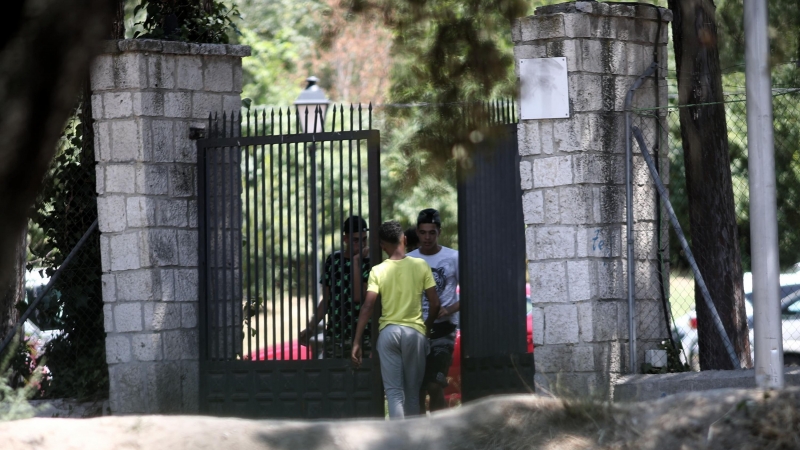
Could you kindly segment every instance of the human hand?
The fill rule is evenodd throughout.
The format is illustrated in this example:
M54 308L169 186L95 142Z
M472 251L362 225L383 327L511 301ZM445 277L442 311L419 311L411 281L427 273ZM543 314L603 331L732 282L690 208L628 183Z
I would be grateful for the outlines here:
M450 314L448 310L443 306L441 307L440 307L437 318L441 318L446 316Z
M363 247L360 252L356 253L352 256L355 261L361 261L359 260L366 259L369 255L369 247Z
M355 369L361 368L362 360L362 351L361 347L359 343L354 343L352 347L351 356L351 361Z

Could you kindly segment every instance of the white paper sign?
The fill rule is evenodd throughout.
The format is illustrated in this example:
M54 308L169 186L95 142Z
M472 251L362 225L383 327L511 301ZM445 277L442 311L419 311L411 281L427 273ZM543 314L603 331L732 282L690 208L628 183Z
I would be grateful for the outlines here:
M519 60L520 78L520 116L522 120L533 119L569 118L569 98L567 68L567 61L565 57L548 58L524 59Z

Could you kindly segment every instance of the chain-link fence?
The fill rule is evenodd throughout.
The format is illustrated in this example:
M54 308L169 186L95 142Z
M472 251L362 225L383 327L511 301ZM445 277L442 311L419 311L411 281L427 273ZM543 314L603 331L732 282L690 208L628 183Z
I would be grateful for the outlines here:
M26 240L27 263L24 278L24 298L15 299L19 318L17 335L23 337L24 346L16 341L6 347L15 354L12 364L15 379L29 378L35 365L41 367L42 373L36 396L40 398L76 398L80 400L96 400L108 397L108 371L105 359L105 349L99 232L96 225L97 215L95 173L95 160L92 145L92 129L81 122L81 111L79 107L66 127L30 218Z
M676 347L679 351L669 365L671 370L682 370L682 362L692 370L739 367L731 361L731 348L746 355L737 362L746 365L748 351L752 358L753 318L750 243L749 191L747 165L747 129L744 93L725 94L723 105L668 106L660 109L635 111L632 125L641 131L641 146L634 140L634 189L635 287L637 307L636 334L641 350ZM796 226L800 219L800 110L800 89L773 89L773 98L780 263L783 271L780 277L784 358L787 365L800 364L800 242L800 233ZM708 148L686 161L682 139L720 139L726 136L717 135L711 108L724 108L729 153L729 162ZM689 245L687 252L681 245L664 198L658 195L640 149L646 148L669 191L669 203ZM681 110L701 126L680 131ZM726 341L716 324L715 314L719 316L730 342ZM745 313L733 313L738 301ZM702 279L696 278L691 255ZM697 114L708 114L703 120L697 121ZM703 284L707 289L709 301L705 299Z

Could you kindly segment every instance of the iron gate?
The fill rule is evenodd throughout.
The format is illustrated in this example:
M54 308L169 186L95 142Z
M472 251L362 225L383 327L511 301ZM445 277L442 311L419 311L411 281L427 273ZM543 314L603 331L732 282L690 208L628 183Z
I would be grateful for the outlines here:
M468 401L495 394L518 393L528 392L533 389L534 367L532 354L526 352L526 314L525 269L525 228L522 210L516 121L513 104L497 103L489 107L490 117L494 125L494 139L486 140L475 156L472 171L459 170L458 198L459 222L459 264L461 291L461 342L462 400Z
M350 214L365 217L373 231L380 225L379 161L379 131L372 130L371 105L369 109L334 107L332 132L321 128L323 112L298 109L209 117L207 137L198 140L198 189L200 332L200 410L206 414L250 417L323 418L383 416L383 396L377 359L365 359L361 369L353 371L347 354L326 354L325 347L343 344L343 337L323 331L300 343L299 332L307 327L322 295L320 283L321 265L327 255L343 250L341 224ZM377 264L381 258L376 231L369 238L370 259ZM358 320L353 310L336 313L340 321ZM330 307L319 329L332 328Z

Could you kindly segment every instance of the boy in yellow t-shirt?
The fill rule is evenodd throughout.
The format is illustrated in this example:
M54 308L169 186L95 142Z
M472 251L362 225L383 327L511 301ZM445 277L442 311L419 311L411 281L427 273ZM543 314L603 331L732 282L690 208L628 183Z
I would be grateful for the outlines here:
M431 270L425 260L405 256L406 238L402 228L397 221L383 222L379 230L380 246L390 258L373 267L369 277L366 296L361 309L351 354L352 362L356 368L360 367L362 360L361 338L378 296L381 296L382 312L379 323L380 333L377 342L376 349L380 357L381 372L387 399L390 419L419 414L419 392L423 379L428 348L427 333L438 314L440 304ZM420 295L424 291L429 301L429 318L423 322Z

